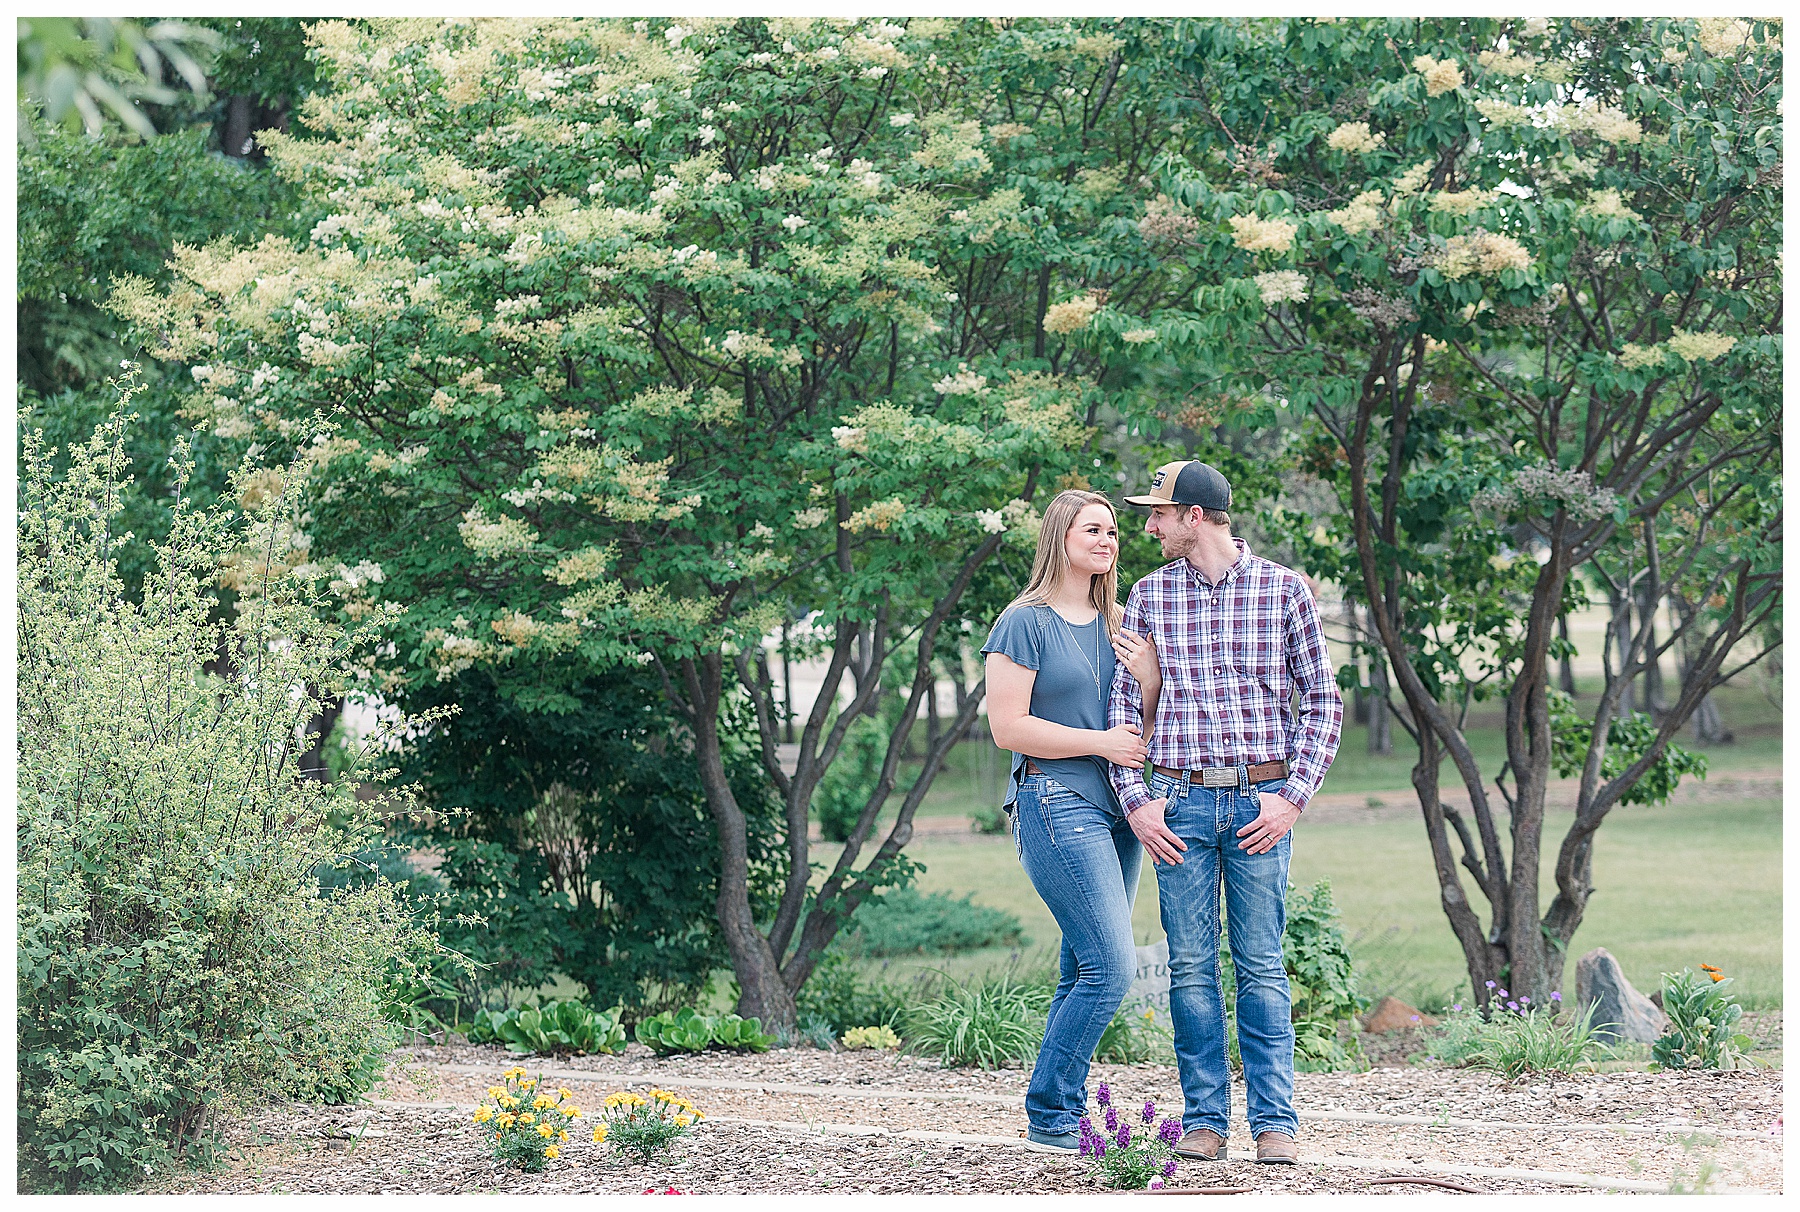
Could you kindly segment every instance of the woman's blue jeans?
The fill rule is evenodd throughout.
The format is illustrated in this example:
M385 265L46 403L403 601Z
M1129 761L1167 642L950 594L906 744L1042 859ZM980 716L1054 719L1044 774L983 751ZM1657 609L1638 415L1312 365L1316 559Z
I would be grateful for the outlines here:
M1048 1013L1044 1037L1026 1096L1027 1121L1034 1132L1054 1136L1076 1132L1079 1118L1086 1113L1086 1083L1093 1052L1132 984L1137 968L1131 916L1141 868L1142 848L1123 817L1093 804L1045 775L1027 776L1020 788L1013 814L1013 833L1026 874L1061 928L1060 978Z
M1238 1035L1245 1079L1248 1120L1253 1135L1272 1130L1294 1137L1298 1120L1293 1106L1294 1048L1290 990L1282 955L1291 834L1258 856L1239 848L1237 832L1260 814L1259 793L1278 793L1285 784L1278 779L1248 786L1205 788L1159 774L1149 782L1153 796L1166 797L1165 824L1187 844L1182 863L1156 865L1161 916L1169 942L1170 1002L1174 1042L1184 1100L1183 1129L1207 1128L1228 1137L1230 1120L1230 1074L1225 1034L1226 1016L1218 972L1221 886L1226 904L1229 944L1235 978Z

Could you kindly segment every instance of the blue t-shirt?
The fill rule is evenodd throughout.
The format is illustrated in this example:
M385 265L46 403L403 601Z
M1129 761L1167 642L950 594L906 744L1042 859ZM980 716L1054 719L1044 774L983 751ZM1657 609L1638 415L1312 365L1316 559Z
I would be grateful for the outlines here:
M1083 626L1072 625L1047 606L1023 606L1007 609L997 621L981 651L1003 653L1018 665L1036 671L1029 709L1030 715L1075 728L1103 731L1107 728L1104 698L1112 683L1116 658L1102 616ZM1048 776L1100 807L1116 813L1119 809L1106 758L1088 755L1079 757L1031 760ZM1009 806L1015 802L1027 755L1015 752L1005 802Z

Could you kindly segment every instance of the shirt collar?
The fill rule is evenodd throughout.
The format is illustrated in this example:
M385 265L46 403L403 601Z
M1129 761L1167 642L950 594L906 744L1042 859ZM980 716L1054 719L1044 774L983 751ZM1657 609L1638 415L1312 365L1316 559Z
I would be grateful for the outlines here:
M1247 566L1252 553L1247 543L1243 538L1234 536L1232 540L1239 552L1238 558L1228 569L1215 588L1230 584ZM1182 562L1186 565L1190 578L1204 585L1211 585L1193 562L1184 557Z

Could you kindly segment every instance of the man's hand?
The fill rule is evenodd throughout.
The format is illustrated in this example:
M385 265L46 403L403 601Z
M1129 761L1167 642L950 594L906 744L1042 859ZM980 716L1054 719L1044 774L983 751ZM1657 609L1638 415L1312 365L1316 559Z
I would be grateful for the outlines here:
M1179 852L1187 850L1186 844L1167 827L1164 820L1164 811L1167 801L1165 797L1149 801L1128 815L1126 819L1132 830L1152 859L1153 864L1164 863L1178 865L1183 862Z
M1237 836L1245 839L1239 843L1239 848L1253 855L1259 855L1271 849L1289 832L1301 813L1301 809L1275 793L1259 793L1260 813L1254 821L1237 831Z

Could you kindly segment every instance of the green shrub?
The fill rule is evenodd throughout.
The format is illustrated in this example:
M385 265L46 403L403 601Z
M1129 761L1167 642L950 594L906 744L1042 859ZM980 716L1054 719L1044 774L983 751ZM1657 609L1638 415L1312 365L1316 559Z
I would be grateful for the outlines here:
M1004 977L972 984L949 981L940 996L907 1013L905 1037L913 1050L938 1058L945 1065L977 1065L986 1069L1031 1062L1040 1046L1053 990L1047 986Z
M559 1000L540 1007L518 1007L506 1011L488 1010L478 1011L467 1035L472 1044L497 1040L505 1044L509 1051L520 1054L611 1054L623 1049L626 1034L621 1024L622 1008L616 1006L610 1011L596 1011L576 1000Z
M824 1025L825 1046L851 1028L886 1025L898 1029L907 1007L917 1001L916 990L911 991L883 980L863 980L847 957L833 951L826 954L797 995L798 1020L805 1035L814 1020Z
M827 770L813 798L813 809L825 841L845 842L877 784L887 748L887 732L880 718L864 715L851 723L836 759Z
M761 1052L778 1042L777 1037L763 1032L758 1018L743 1018L735 1014L716 1016L703 1015L690 1006L673 1012L663 1012L645 1019L636 1026L635 1038L661 1055L683 1052L700 1052L714 1045L731 1050Z
M883 1026L850 1028L842 1037L842 1045L849 1050L867 1049L880 1050L897 1049L900 1045L899 1037L889 1026Z
M912 888L900 888L863 903L852 916L843 933L841 945L848 953L875 956L955 953L991 946L1022 946L1028 943L1019 918L1006 911L973 903L971 892L958 899L941 892L923 894Z
M39 434L24 435L19 527L17 1001L19 1150L23 1180L66 1190L119 1187L170 1160L207 1151L207 1126L224 1107L278 1098L349 1098L372 1083L398 1031L384 1016L396 960L431 947L388 881L320 893L318 869L370 844L397 796L361 801L353 789L382 775L329 784L294 776L304 726L324 694L342 694L362 639L322 620L284 484L301 472L239 472L239 496L251 505L248 524L221 509L194 512L179 493L191 464L178 448L172 519L136 603L125 596L115 563L127 424L116 416L73 451L59 480ZM219 622L210 589L221 573L239 593L238 609Z
M1456 1006L1441 1020L1437 1034L1426 1044L1428 1053L1447 1064L1490 1069L1510 1078L1529 1072L1576 1072L1611 1054L1603 1041L1594 1036L1593 1005L1579 1011L1523 1004L1517 1011L1496 1002L1485 1015L1477 1006Z
M1669 1029L1652 1047L1652 1057L1658 1066L1668 1069L1729 1069L1749 1067L1744 1055L1754 1042L1749 1037L1734 1030L1744 1012L1726 988L1733 981L1705 964L1705 976L1685 968L1681 973L1663 973L1661 987L1663 1009L1669 1020Z

